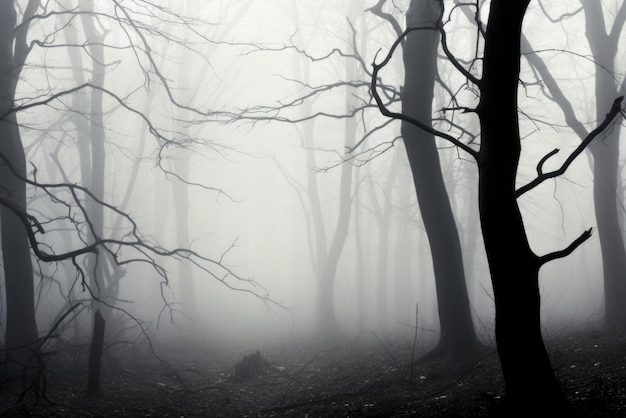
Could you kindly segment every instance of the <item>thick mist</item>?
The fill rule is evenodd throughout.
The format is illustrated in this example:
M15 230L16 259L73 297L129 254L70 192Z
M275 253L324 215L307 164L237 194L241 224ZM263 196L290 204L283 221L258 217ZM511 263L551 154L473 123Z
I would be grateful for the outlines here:
M405 28L410 2L340 1L64 1L40 2L14 1L16 33L3 46L14 54L10 64L0 66L1 76L14 80L14 98L2 100L3 136L16 129L26 157L23 172L4 149L2 176L17 178L26 189L26 207L13 202L13 186L0 183L3 210L20 214L1 226L23 224L28 227L37 335L46 343L91 344L95 311L101 310L106 320L105 346L151 342L157 348L180 342L230 348L231 360L262 348L305 341L384 336L435 346L442 336L433 258L407 155L402 121L384 116L372 96L372 63L381 63ZM613 100L623 92L623 1L602 2L603 19L596 18L588 2L531 2L524 18L517 103L521 152L516 172L516 188L562 166L589 132L601 124ZM623 156L619 144L620 115L558 177L550 178L517 199L530 248L538 257L565 249L590 227L592 235L569 255L540 266L541 332L555 338L579 330L601 330L608 321L605 276L622 274L608 269L606 230L623 237ZM437 39L431 129L453 137L478 154L481 144L481 122L476 112L482 93L470 77L481 78L490 1L461 6L458 1L443 1L444 40ZM471 317L479 344L492 345L496 336L494 294L482 234L478 200L479 170L474 156L439 135L435 141L447 194L457 227ZM403 40L378 74L377 90L392 113L407 111L402 99L406 78ZM10 286L7 270L0 281L2 346L10 346ZM608 38L604 42L591 40L594 24ZM601 206L600 189L618 203ZM602 223L616 212L617 227ZM21 46L28 52L19 63ZM615 173L602 169L614 163Z
M196 17L191 29L158 15L140 23L154 30L149 39L128 32L112 19L99 18L97 31L105 35L103 101L105 140L104 201L129 215L148 242L167 250L183 248L221 263L233 273L228 280L209 269L171 256L158 259L168 283L144 263L129 263L119 284L120 305L155 325L158 312L167 329L193 329L212 338L222 334L232 338L249 335L304 335L315 330L315 230L322 225L327 247L338 226L341 168L351 163L350 220L333 287L336 316L341 329L351 334L369 329L399 329L415 323L415 308L418 304L420 327L436 330L438 325L430 257L397 124L386 122L368 102L368 79L363 69L394 39L393 32L375 23L376 16L361 13L366 5L273 2L245 5L210 2L205 5L186 4L171 9L171 13ZM68 49L88 60L90 53L79 45L87 38L78 19L43 19L31 29L33 38L55 30L60 44L79 43L59 48L32 48L17 94L21 106L32 104L45 92L62 95L47 106L35 105L18 113L29 164L40 182L81 184L77 131L64 121L81 111L63 91L77 85L76 74L89 83L90 72L69 67ZM594 227L590 157L582 155L563 178L547 183L520 200L530 240L537 255L562 247L583 228ZM593 326L602 316L601 264L596 234L571 256L544 267L541 274L544 318L549 325ZM494 325L489 277L477 219L475 166L442 140L440 158L463 245L472 310L481 332L487 339ZM593 96L593 64L577 18L568 19L558 31L541 10L530 9L527 19L529 41L560 81L582 122L591 125L595 119L586 99ZM568 149L578 141L528 64L522 59L520 98L523 155L518 175L522 181L533 176L538 159L552 148ZM47 318L54 318L69 289L77 286L70 267L43 264L38 314L44 330ZM449 44L458 58L471 57L475 28L461 18L449 25ZM58 252L78 247L77 234L53 229L40 237ZM129 225L112 210L104 210L104 235L114 237L127 233ZM356 150L344 155L344 126L355 108ZM193 281L194 318L181 316L182 285ZM53 205L33 186L30 207L52 219ZM448 89L463 82L442 59L440 72ZM385 82L400 87L401 62L385 73ZM434 107L445 108L450 97L436 89ZM180 218L185 217L186 242L178 242ZM359 312L356 289L360 286L367 310ZM94 91L88 87L75 92L85 103ZM477 135L475 119L463 115L470 128ZM311 207L311 192L319 200L317 209ZM352 109L346 109L346 98L356 98ZM381 233L386 234L386 248L380 248ZM346 79L346 65L357 69ZM385 320L376 306L386 305ZM78 291L76 298L89 298L86 291ZM564 13L553 5L546 13ZM385 287L386 301L380 301L380 289ZM140 53L149 44L153 54ZM112 13L103 2L102 14ZM61 279L57 270L69 272Z

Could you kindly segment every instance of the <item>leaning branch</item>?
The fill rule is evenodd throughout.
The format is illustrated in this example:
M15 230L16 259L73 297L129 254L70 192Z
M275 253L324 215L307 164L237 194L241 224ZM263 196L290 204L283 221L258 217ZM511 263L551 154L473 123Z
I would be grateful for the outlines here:
M554 150L549 153L547 157L543 157L538 168L538 177L529 183L521 187L516 190L516 197L519 197L526 192L536 187L547 180L553 178L563 175L576 158L578 157L591 142L595 138L604 131L621 112L621 104L624 97L622 96L615 99L609 112L601 124L587 135L587 136L562 164L560 168L551 172L543 173L541 167L549 157L556 154L559 150Z
M34 181L25 177L19 173L5 155L0 152L0 162L8 167L13 175L28 185L41 189L50 197L54 199L53 189L65 189L71 194L74 203L84 216L84 221L88 226L94 238L93 242L63 253L45 252L35 234L45 234L42 224L33 216L0 196L0 206L5 206L15 214L24 226L31 248L38 259L47 262L56 262L66 260L71 260L78 270L82 272L76 262L76 258L82 255L102 251L108 252L118 266L140 262L149 263L167 282L167 275L164 270L153 257L170 257L189 262L231 290L252 294L267 305L271 305L287 310L285 306L271 299L266 289L254 280L241 277L224 264L223 257L217 260L202 255L188 248L165 249L146 242L141 236L138 225L130 215L115 206L100 199L91 193L88 188L76 184L64 183L47 184ZM94 201L94 202L124 218L130 225L130 230L123 239L101 238L96 232L86 210L79 197L80 192ZM141 254L146 258L133 258L121 260L109 246L129 248ZM231 282L242 283L252 288L240 287ZM252 289L262 289L262 292Z
M563 258L569 255L584 242L591 237L592 233L592 227L581 234L581 235L566 248L562 250L550 253L543 256L539 257L539 264L542 265L559 258Z

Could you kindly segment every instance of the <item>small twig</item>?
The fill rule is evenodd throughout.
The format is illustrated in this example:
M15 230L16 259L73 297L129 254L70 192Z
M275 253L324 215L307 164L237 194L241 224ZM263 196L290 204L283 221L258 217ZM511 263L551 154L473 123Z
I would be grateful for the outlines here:
M41 350L43 346L49 339L53 337L53 334L60 325L69 314L73 313L75 309L84 304L82 302L78 302L71 306L66 310L54 324L45 337L41 338L40 340L38 349Z

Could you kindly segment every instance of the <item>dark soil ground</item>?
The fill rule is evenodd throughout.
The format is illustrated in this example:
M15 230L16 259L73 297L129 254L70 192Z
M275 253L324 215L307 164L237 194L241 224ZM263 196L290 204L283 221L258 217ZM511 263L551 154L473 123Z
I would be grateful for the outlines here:
M19 379L0 378L0 416L117 417L350 417L370 416L391 417L483 417L514 416L503 412L503 384L497 356L490 348L472 364L448 368L436 363L415 365L411 374L413 338L370 334L365 336L332 343L308 342L240 346L226 349L199 342L171 342L154 347L161 359L155 357L145 344L109 347L104 359L101 393L96 396L86 396L86 346L58 346L55 353L47 356L46 387L39 385L39 394L30 389L19 403L23 388ZM626 336L622 334L585 333L546 341L554 367L576 417L626 417ZM253 356L244 361L244 355L255 353L258 348L262 361ZM422 353L429 347L422 343L418 351ZM237 363L239 373L245 376L234 375Z

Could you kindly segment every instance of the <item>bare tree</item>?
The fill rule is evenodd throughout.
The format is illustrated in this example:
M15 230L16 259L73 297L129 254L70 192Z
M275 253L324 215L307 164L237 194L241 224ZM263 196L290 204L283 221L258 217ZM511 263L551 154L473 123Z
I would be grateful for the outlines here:
M348 235L353 202L352 200L353 165L349 163L342 165L339 183L339 211L329 240L326 233L326 224L328 220L323 213L318 182L319 173L315 153L315 123L311 101L303 101L301 108L302 144L306 160L306 186L298 188L305 213L310 214L307 218L311 260L316 280L316 312L318 331L323 336L335 336L340 332L335 313L334 289L336 282L337 270ZM352 117L346 117L343 136L345 155L341 156L342 161L350 159L349 152L354 144L357 131L357 121ZM307 86L310 82L311 61L306 59L302 64L295 56L293 60L294 74ZM346 96L346 114L352 115L358 106L354 97L348 89ZM355 79L358 68L354 62L349 61L345 68L347 80ZM359 9L360 1L351 1L349 8L349 16L354 16ZM297 6L293 7L297 17ZM323 86L319 91L324 90Z
M554 152L548 154L537 163L537 178L516 190L516 175L521 152L517 99L520 67L520 43L523 21L530 0L503 1L495 0L490 3L489 18L484 31L484 48L482 56L482 76L478 78L455 58L447 47L445 29L440 18L435 24L409 28L396 41L385 58L374 66L372 81L372 93L382 113L389 117L396 118L446 139L466 152L477 161L479 173L479 205L481 225L494 293L496 316L496 342L506 386L507 403L516 410L561 412L565 399L554 375L541 333L539 278L539 269L549 261L567 256L591 236L591 230L585 231L565 249L540 256L536 255L530 247L517 198L547 180L561 175L589 144L609 126L620 113L621 97L615 100L606 117L571 154L557 170L545 172L542 167ZM393 53L405 36L414 31L438 31L442 36L442 48L455 67L480 94L480 101L475 109L461 107L466 111L475 112L480 120L481 134L480 146L478 150L447 133L434 130L415 117L389 110L384 104L378 91L378 73L390 60Z
M156 142L152 149L156 164L161 164L165 149L191 139L182 132L171 133L157 125L152 116L136 109L133 93L143 89L116 92L106 84L107 59L106 50L124 51L137 60L139 74L146 76L141 87L164 94L166 103L206 122L218 119L220 114L180 102L157 60L151 37L176 43L177 38L140 19L146 16L115 0L105 3L81 1L78 7L52 2L42 6L39 1L30 1L24 10L18 2L2 2L0 35L2 48L0 128L5 139L0 147L1 182L3 191L0 195L2 234L8 234L3 245L7 307L6 345L9 355L19 349L25 355L9 357L22 363L32 358L40 359L39 353L53 335L49 333L40 338L35 321L32 262L51 265L64 262L72 267L75 275L66 278L68 308L61 312L74 312L75 307L89 301L122 314L133 321L141 334L147 336L147 326L126 309L116 306L117 278L103 272L106 265L114 274L129 266L144 265L151 269L155 288L168 288L171 279L163 265L166 260L173 258L230 288L257 296L269 304L273 303L265 290L254 281L239 276L225 264L229 250L214 260L183 246L169 250L144 234L131 216L109 200L104 181L112 177L106 170L104 151L108 117L120 113L139 122ZM68 67L48 67L37 61L42 56L31 53L35 49L65 52L64 48L82 50L91 57L92 75L89 80L75 71L67 78ZM45 151L58 146L43 139L53 138L59 132L59 142L76 143L84 160L80 182L70 177L75 166L64 166L58 153L48 155ZM141 10L150 10L151 16L187 29L204 41L208 39L195 26L205 23L148 2L142 2ZM46 134L39 137L30 157L31 171L27 171L21 131L32 131L44 124L49 112L57 112L58 121L44 128ZM64 182L46 182L47 173L38 172L37 163L48 158L55 160ZM85 41L56 36L70 25L78 25L79 20L86 32ZM106 37L104 27L119 28L124 35L120 46ZM55 71L60 81L59 85L38 87L36 82L50 76ZM15 97L21 80L28 80L22 91L32 88L36 94ZM26 189L37 198L33 211L26 206ZM162 291L162 308L172 312L176 309ZM18 123L18 115L30 116L37 113L40 120ZM96 318L94 337L103 335L103 322ZM102 345L102 338L96 337L93 354L98 358ZM81 301L74 300L76 287L82 290ZM96 372L91 389L97 391L98 376ZM45 31L28 33L31 27ZM85 92L90 93L91 102L87 104ZM205 189L221 192L205 185L197 184ZM47 27L37 22L58 23ZM68 130L68 122L78 128ZM115 227L105 224L109 219ZM45 32L51 26L52 34Z
M435 138L433 134L404 121L402 129L406 149L411 166L421 214L430 245L434 268L441 336L439 347L431 354L458 359L471 355L478 350L478 342L475 333L470 309L460 241L449 197L447 193L437 152ZM429 125L432 113L432 97L435 83L436 63L439 33L432 31L416 31L408 34L404 48L405 84L402 94L403 113ZM440 7L436 2L412 1L407 14L407 28L413 28L435 23L440 17Z
M454 361L471 356L478 351L479 346L472 320L459 235L444 180L434 134L405 121L402 125L402 134L423 222L432 254L441 336L438 346L422 359L444 358ZM401 42L405 74L404 85L401 93L403 113L421 122L432 129L432 102L437 74L437 53L439 42L438 31L411 31ZM406 28L416 28L432 25L439 19L441 14L439 2L413 0L406 14ZM383 10L386 1L382 0L369 10L391 23L398 37L402 35L401 26L392 15Z

